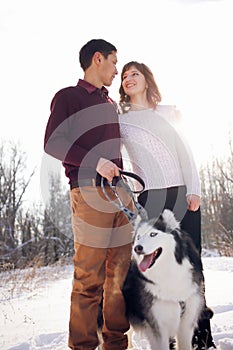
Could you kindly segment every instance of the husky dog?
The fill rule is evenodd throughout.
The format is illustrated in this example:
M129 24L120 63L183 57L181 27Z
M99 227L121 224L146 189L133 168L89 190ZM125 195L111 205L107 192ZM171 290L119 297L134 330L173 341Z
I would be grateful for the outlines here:
M133 328L135 334L142 338L146 339L147 343L144 348L147 350L166 350L173 348L171 344L173 339L176 339L177 350L188 350L192 349L192 337L201 312L204 306L203 280L204 281L202 264L201 259L190 237L184 232L180 228L179 224L170 210L165 209L158 219L146 220L139 219L134 225L135 229L135 235L133 245L133 255L131 265L123 288L123 292L126 302L126 310L129 321Z

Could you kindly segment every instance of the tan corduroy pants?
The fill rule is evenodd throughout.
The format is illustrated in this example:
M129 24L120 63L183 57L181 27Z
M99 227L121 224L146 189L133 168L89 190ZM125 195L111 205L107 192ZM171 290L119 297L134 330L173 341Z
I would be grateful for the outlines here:
M104 322L102 330L103 342L103 350L120 350L127 349L128 342L126 333L129 329L129 323L125 315L125 305L124 298L121 291L129 266L131 255L132 228L124 214L118 211L113 204L108 202L104 197L100 187L84 187L72 189L70 195L71 201L73 229L75 242L73 289L72 288L69 331L69 347L74 350L93 350L97 347L99 342L97 334L97 323L98 307L103 297L103 314ZM110 195L111 195L110 189L107 189ZM129 206L132 206L128 199Z

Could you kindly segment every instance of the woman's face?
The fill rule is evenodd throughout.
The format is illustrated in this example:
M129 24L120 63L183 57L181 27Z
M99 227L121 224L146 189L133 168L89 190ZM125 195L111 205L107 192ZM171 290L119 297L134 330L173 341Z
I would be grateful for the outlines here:
M144 76L135 66L131 66L128 70L124 72L122 79L122 86L125 93L126 94L131 97L137 95L143 95L146 91L148 85Z

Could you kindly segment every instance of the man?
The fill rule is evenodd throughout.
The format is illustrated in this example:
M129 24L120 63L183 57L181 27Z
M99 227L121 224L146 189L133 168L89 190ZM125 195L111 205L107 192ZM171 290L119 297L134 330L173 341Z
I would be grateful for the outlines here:
M103 298L103 314L104 322L102 330L103 342L103 350L121 350L126 349L128 344L126 333L130 327L125 315L125 304L121 290L128 270L131 254L131 227L123 213L116 210L115 206L104 197L100 186L102 177L113 183L119 176L119 171L122 167L122 160L120 150L120 139L118 119L115 103L108 96L108 91L105 86L110 86L117 72L117 49L107 41L100 39L93 39L86 43L79 52L80 65L84 71L84 79L79 80L77 86L64 88L56 93L51 104L51 113L45 133L45 152L62 161L65 168L65 174L69 178L72 215L72 224L74 236L74 277L71 298L69 333L69 347L74 350L94 349L98 346L97 325L98 306ZM112 196L110 188L106 185L106 191Z

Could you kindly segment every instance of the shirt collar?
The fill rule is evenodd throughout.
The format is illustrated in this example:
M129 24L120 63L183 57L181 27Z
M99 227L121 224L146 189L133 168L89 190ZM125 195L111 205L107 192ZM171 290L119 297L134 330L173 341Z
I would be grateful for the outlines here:
M86 81L82 79L79 79L78 83L77 85L82 87L90 94L94 92L94 91L98 91L100 92L108 95L108 91L103 85L101 89L100 89Z

